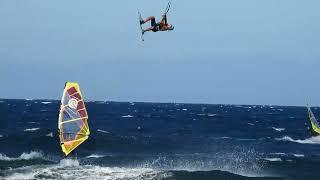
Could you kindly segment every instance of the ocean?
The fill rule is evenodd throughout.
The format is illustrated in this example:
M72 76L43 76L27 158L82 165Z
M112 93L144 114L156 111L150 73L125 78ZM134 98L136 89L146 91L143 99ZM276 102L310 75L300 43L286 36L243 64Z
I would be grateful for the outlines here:
M307 109L303 107L296 107L248 105L220 105L198 104L121 102L85 102L89 116L90 138L85 142L68 158L63 157L59 142L57 121L61 101L43 100L16 100L0 99L0 179L104 179L111 180L134 179L180 180L243 179L320 179L320 174L317 170L320 166L320 138L310 136L306 126L307 118ZM319 114L319 109L313 108L315 114Z

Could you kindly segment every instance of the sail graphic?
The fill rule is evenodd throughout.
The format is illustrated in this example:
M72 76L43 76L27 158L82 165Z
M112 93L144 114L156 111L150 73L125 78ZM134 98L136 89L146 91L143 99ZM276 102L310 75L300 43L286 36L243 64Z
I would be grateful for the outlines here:
M78 83L72 82L67 82L64 89L60 108L58 125L59 131L60 142L62 150L65 155L66 156L72 152L76 148L87 139L90 134L90 131L88 125L88 117L83 98Z
M320 125L313 113L310 108L311 107L306 107L308 108L309 122L309 123L311 126L310 128L312 135L320 135Z

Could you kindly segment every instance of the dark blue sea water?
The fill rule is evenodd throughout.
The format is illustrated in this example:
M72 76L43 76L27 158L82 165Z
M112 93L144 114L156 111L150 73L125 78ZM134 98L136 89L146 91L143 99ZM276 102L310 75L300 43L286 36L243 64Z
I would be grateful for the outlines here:
M168 180L179 179L183 180L194 179L261 179L320 179L320 138L316 137L311 138L306 129L307 111L305 107L259 106L222 105L137 103L103 102L86 102L91 132L90 138L78 148L71 158L63 159L59 143L57 121L60 102L45 100L11 100L1 99L0 106L0 179L163 179ZM319 113L319 109L313 108L315 114Z

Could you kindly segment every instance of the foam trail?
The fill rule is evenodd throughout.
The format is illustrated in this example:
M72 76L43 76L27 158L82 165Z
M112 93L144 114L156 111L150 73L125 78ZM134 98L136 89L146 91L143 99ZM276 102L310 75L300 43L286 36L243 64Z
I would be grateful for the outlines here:
M120 117L127 118L132 118L134 116L130 115L124 115L126 116L122 116Z

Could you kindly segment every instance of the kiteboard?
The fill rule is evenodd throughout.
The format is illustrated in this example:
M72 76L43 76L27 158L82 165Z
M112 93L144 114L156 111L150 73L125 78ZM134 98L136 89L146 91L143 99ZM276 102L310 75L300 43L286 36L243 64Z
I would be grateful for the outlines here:
M142 24L141 25L140 21L143 20L140 12L138 10L138 13L139 19L138 19L141 32L140 34L142 42L143 41L144 41L143 31Z

